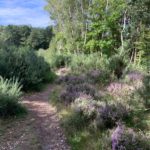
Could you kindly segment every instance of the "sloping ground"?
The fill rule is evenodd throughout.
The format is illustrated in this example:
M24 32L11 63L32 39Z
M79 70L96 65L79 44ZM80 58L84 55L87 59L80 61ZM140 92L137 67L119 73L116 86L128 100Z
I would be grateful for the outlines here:
M51 91L52 86L50 85L45 91L38 93L34 93L23 97L23 104L28 108L29 112L28 116L24 118L18 120L12 121L11 120L5 121L1 121L0 128L1 129L0 134L0 150L68 150L70 149L66 141L63 131L60 127L59 119L57 115L57 112L55 108L49 104L48 99L49 101L49 95Z

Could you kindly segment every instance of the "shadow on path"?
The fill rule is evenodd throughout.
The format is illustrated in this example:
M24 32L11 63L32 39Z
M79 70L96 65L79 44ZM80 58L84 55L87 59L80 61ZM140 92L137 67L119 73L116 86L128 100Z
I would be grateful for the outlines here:
M29 111L29 115L33 118L34 122L34 128L36 132L42 148L42 150L70 150L70 149L66 141L66 139L63 131L60 127L59 117L58 119L56 108L54 107L49 104L49 97L52 87L52 85L49 85L45 91L38 93L34 93L30 95L25 95L23 98L23 104L27 107Z

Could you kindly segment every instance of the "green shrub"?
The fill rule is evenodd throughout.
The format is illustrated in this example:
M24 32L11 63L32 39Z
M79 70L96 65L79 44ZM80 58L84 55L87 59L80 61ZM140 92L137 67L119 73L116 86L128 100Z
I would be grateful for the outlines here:
M97 114L97 110L99 107L99 103L96 101L89 98L89 99L82 97L84 98L77 98L74 102L73 104L72 102L72 108L75 112L79 112L84 116L88 118L90 120L96 119L95 118Z
M25 90L29 89L34 88L39 84L46 78L48 77L46 75L49 71L50 73L50 68L48 64L44 61L44 58L37 56L33 51L28 48L23 48L7 47L9 48L1 49L0 52L0 75L6 78L17 77L21 82Z
M20 114L25 113L25 108L22 106L21 106L19 102L21 94L22 94L21 92L21 88L22 88L18 82L19 81L14 79L6 80L8 79L4 80L1 76L0 78L0 117L4 117L13 116Z
M53 58L53 60L51 64L54 68L59 68L67 66L70 62L71 61L71 57L64 54L56 54Z
M98 69L101 70L106 70L107 68L108 63L106 58L104 55L103 59L99 53L94 53L92 54L72 54L72 60L70 66L73 72L77 73L81 73L85 72L86 73L90 70Z
M143 88L142 86L139 90L139 93L142 98L144 102L143 102L145 106L145 107L150 108L150 75L148 75L144 77L143 82Z
M63 51L64 52L59 52L49 49L47 50L40 50L36 53L38 53L38 56L40 56L44 57L45 61L51 66L51 68L55 69L63 67L68 66L71 62L72 57L71 54L69 54Z
M124 70L125 69L127 65L124 59L123 58L123 57L116 55L112 56L109 60L109 64L108 67L112 74L113 72L115 76L116 74L116 76L118 79L122 77Z
M63 125L66 130L80 130L87 126L90 120L80 112L73 111L70 115L66 118L65 119L63 122Z

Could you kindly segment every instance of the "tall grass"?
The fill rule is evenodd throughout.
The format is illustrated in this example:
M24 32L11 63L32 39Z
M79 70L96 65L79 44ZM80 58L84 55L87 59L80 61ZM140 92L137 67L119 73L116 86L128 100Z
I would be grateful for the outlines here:
M12 97L19 98L21 96L22 92L21 93L22 85L19 84L18 79L12 78L14 79L7 80L9 79L4 79L4 78L0 76L0 94L5 95Z
M21 95L22 95L21 88L22 90L22 86L19 83L17 79L13 78L14 79L5 79L0 76L0 117L4 117L15 116L26 112L25 108L19 103Z

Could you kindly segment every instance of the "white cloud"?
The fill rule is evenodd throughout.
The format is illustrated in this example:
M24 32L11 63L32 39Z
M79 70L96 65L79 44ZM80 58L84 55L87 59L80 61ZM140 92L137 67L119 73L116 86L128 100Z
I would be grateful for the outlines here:
M37 27L44 27L48 25L52 24L52 21L50 21L49 14L43 10L43 8L45 4L44 0L22 0L20 3L20 0L2 0L0 3L0 24L5 24L3 25L12 24L19 25L24 24L31 25Z

